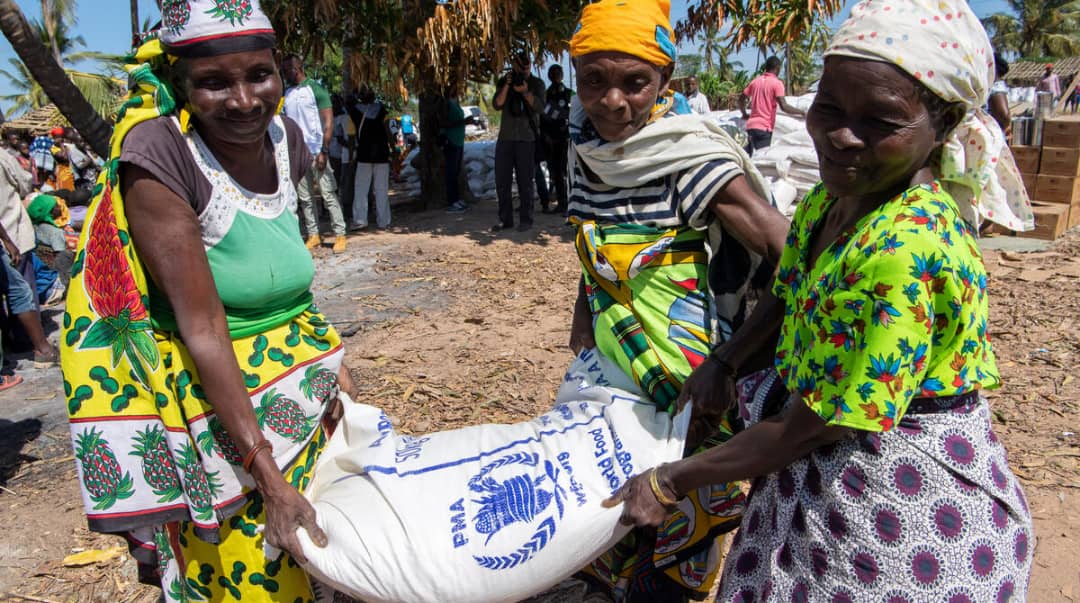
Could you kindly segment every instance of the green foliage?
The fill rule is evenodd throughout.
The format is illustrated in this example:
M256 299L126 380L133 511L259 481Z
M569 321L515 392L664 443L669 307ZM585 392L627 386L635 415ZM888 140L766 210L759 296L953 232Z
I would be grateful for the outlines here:
M699 54L682 54L678 56L674 77L687 77L693 75L697 75L703 72L702 68L705 61L704 55Z
M981 20L990 36L994 47L1000 51L1018 54L1023 57L1063 57L1080 55L1080 4L1075 0L1005 0L1011 12L998 12Z
M72 69L75 64L86 61L96 62L106 71L118 75L121 58L115 55L78 49L85 46L85 40L80 36L72 36L65 21L58 21L50 34L43 22L33 20L31 24L46 47L55 47L59 52L66 72L77 88L101 116L107 119L115 114L122 100L126 86L124 80L108 73L101 74ZM9 88L15 90L12 94L0 96L0 100L9 106L4 116L10 117L47 105L50 101L43 89L23 63L18 58L9 58L10 69L0 69L0 75L7 79ZM62 2L61 10L68 10Z

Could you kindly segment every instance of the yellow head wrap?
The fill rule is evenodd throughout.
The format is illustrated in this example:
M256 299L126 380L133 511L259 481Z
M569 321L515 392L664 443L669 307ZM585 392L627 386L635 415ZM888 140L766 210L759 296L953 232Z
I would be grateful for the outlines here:
M586 6L583 10L580 21L570 42L571 57L577 57L596 52L610 51L621 52L637 57L657 66L663 67L675 61L677 53L669 18L670 8L669 0L601 0Z

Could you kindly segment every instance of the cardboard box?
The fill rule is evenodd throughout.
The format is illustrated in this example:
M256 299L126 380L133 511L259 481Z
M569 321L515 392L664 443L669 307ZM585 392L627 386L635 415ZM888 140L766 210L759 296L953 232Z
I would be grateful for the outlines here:
M1080 121L1074 120L1063 120L1055 119L1044 121L1043 128L1042 144L1044 147L1067 148L1080 148Z
M1067 229L1070 229L1080 224L1080 200L1070 205L1069 218L1067 224Z
M1016 163L1020 172L1034 174L1039 173L1040 154L1040 148L1032 146L1012 146L1010 148Z
M1021 177L1026 191L1027 191L1029 198L1035 198L1037 190L1037 174L1033 173L1021 172Z
M1080 148L1073 149L1043 146L1042 150L1040 165L1038 172L1040 174L1068 177L1075 177L1080 176Z
M1035 230L1024 232L1018 232L1017 235L1024 238L1031 238L1051 241L1060 237L1067 230L1070 210L1070 206L1056 203L1048 204L1033 202L1033 208L1035 220Z
M1075 201L1080 200L1080 178L1039 174L1037 180L1036 193L1033 197L1041 202L1071 204Z

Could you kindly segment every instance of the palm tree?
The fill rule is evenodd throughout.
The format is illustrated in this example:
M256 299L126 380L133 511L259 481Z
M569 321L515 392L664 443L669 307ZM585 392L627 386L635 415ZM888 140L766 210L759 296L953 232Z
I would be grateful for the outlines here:
M108 124L81 93L65 72L62 66L42 43L14 0L0 0L0 29L35 80L54 103L97 153L103 157L108 155L112 127Z
M132 32L132 37L134 41L141 32L139 28L138 5L138 0L130 0L130 12Z
M70 37L67 23L58 22L51 35L42 22L33 21L30 26L35 29L44 46L58 50L66 73L79 90L102 116L108 118L115 112L117 102L124 91L124 81L118 78L75 70L72 65L86 60L99 61L106 65L106 71L122 71L120 57L100 52L74 49L86 44L81 36ZM0 97L4 101L11 103L5 115L9 117L27 110L37 109L49 102L48 97L23 63L17 59L10 57L11 70L0 69L0 76L7 78L9 87L16 93Z
M10 104L5 114L5 118L30 110L39 108L49 103L49 98L42 86L36 81L24 63L16 58L9 58L11 69L0 69L0 75L8 80L8 86L16 91L12 94L0 96L0 100ZM101 116L108 118L114 114L125 87L125 81L102 75L83 72L65 68L65 72L78 90Z
M41 0L42 23L47 34L53 56L56 61L62 64L62 56L57 35L58 28L70 25L75 25L77 21L76 8L76 0Z
M1080 4L1077 0L1005 0L1013 13L995 13L981 20L990 35L992 42L998 50L1017 52L1023 57L1044 56L1080 56Z

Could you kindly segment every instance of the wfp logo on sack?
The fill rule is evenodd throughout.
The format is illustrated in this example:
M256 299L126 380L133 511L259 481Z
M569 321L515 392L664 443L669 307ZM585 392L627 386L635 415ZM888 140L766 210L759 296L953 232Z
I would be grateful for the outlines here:
M541 461L537 453L517 453L504 456L484 466L467 484L472 495L468 502L471 527L486 549L494 549L491 555L474 555L475 561L482 567L494 570L512 569L527 562L550 542L565 511L565 489L560 483L560 469L550 461ZM463 498L454 504L464 513L466 504ZM522 540L523 531L531 533ZM455 547L460 539L455 538Z

